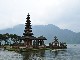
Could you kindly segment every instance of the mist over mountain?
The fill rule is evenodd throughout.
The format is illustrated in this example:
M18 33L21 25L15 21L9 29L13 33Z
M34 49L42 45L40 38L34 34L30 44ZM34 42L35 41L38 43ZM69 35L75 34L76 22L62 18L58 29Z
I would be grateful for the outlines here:
M70 30L66 29L61 29L58 27L54 25L50 24L46 25L36 25L31 27L33 28L32 31L34 35L34 36L38 37L42 35L48 39L44 42L48 43L53 41L55 35L56 36L57 36L60 42L72 43L77 44L75 43L79 44L80 42L80 32L78 33L76 33ZM12 27L14 28L3 29L5 30L0 30L0 34L9 33L16 34L22 36L24 32L25 26L26 25L21 24L16 26Z

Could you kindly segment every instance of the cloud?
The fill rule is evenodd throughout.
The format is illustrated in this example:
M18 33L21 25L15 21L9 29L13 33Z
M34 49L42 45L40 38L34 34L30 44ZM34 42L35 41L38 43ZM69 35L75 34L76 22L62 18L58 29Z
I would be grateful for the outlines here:
M80 20L80 3L79 5L80 0L0 0L0 29L2 29L12 27L18 24L24 24L26 19L25 19L28 12L29 12L31 16L31 20L33 25L38 25L53 24L59 26L61 28L66 29L64 28L72 30L76 32L80 32L80 27L79 29L80 23L79 24Z

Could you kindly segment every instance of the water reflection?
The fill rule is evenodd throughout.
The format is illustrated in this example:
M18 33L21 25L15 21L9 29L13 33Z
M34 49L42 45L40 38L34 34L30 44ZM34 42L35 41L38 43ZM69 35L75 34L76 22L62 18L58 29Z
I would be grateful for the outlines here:
M63 54L67 51L65 50L62 51L58 50L54 51L50 50L39 50L37 51L32 51L24 52L20 53L23 55L23 60L49 60L57 58L59 55L59 54Z
M53 58L56 58L57 54L58 56L59 51L51 51L51 56L52 54Z
M63 49L59 50L41 50L33 51L21 52L20 54L13 51L14 52L10 51L0 51L0 60L80 60L80 44L78 48L75 48L70 48L62 50ZM73 46L74 47L73 44L71 47ZM76 46L77 46L77 45L76 44Z
M23 55L23 60L30 60L35 59L33 60L38 59L44 57L45 57L45 50L39 50L37 51L32 51L24 52L20 53Z
M78 48L74 49L76 48L67 48L69 49L59 50L44 50L32 51L24 52L20 53L24 56L23 59L24 60L80 60L80 49Z

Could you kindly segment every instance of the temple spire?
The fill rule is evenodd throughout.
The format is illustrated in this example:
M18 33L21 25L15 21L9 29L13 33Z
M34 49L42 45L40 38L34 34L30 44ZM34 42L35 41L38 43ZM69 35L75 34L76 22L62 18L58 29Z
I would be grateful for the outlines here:
M29 12L26 19L29 20L30 18Z
M30 17L29 12L27 16L29 17L29 15Z
M27 19L25 25L25 29L23 35L26 36L32 36L33 35L31 25L30 17L28 16L30 16L28 12L27 18L25 19Z
M55 35L54 39L56 42L58 40L56 36Z

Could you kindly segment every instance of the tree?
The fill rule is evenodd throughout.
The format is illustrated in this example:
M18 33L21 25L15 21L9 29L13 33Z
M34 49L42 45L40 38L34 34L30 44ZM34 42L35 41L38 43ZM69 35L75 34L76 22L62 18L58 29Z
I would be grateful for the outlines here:
M9 38L9 34L7 33L5 34L3 34L2 39L3 40L5 41L5 44L10 44L8 42Z
M2 37L4 35L0 34L0 45L1 47Z
M18 36L18 40L20 44L22 42L21 37L22 36Z

